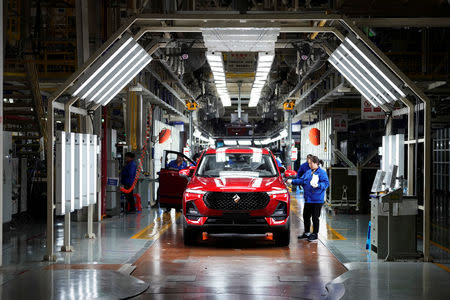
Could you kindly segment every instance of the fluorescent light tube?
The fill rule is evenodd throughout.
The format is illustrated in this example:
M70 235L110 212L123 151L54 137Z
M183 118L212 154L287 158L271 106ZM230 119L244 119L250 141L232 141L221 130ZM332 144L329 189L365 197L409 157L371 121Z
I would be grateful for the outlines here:
M107 65L124 49L133 39L131 36L129 39L125 41L123 45L121 45L117 51L113 52L111 56L102 64L99 67L93 74L89 76L86 80L73 94L73 96L77 96L79 92L91 82Z
M358 90L364 90L371 95L372 98L382 105L384 104L381 100L380 101L373 91L368 88L366 83L363 83L360 79L360 78L364 80L366 77L355 68L353 67L358 73L359 72L360 77L355 75L353 71L352 71L344 64L342 60L338 60L337 58L333 58L335 59L337 64L353 77L354 81L350 81ZM355 80L359 84L359 88L355 83ZM353 66L350 62L349 67ZM340 54L340 53L337 49L336 51Z
M238 140L239 145L250 146L251 144L251 140Z
M395 90L403 97L407 96L389 79L373 62L348 38L346 38L346 40L362 57L379 73Z
M385 102L390 102L384 94L376 87L375 87L367 77L367 76L362 74L358 69L358 68L353 65L339 50L335 50L337 51L335 52L340 54L342 59L346 61L358 74L362 78L366 81L368 85L369 85L374 89L376 93L382 97L384 100L385 98ZM342 45L343 49L347 51L350 55L352 55L345 46ZM377 99L376 99L381 104L385 104Z
M396 101L397 99L397 97L384 85L386 84L381 83L379 79L360 61L350 50L345 47L345 45L341 45L344 50L349 53L352 57L363 70L380 86L393 100L389 100L388 102Z
M343 65L338 66L335 62L333 62L334 57L330 57L330 59L328 60L344 77L361 93L363 97L369 101L374 107L378 107L379 105L374 103L372 99L367 95L365 91L361 90L361 88L358 88L354 81L350 76L350 74L345 74L347 73L341 71L343 70L339 67Z
M101 103L106 99L104 98L109 99L103 104L104 106L108 102L127 85L131 79L135 77L152 59L149 55L143 57L136 63L134 67L129 69L127 73L122 76L123 79L116 82L103 97L99 99L96 103ZM116 88L122 83L123 83L120 88ZM110 97L112 98L107 98L105 97Z
M140 54L144 54L145 52L146 51L142 50L134 54L132 58L128 60L128 62L124 65L117 72L116 67L110 69L104 76L108 76L111 72L111 71L115 71L115 74L105 83L103 85L91 98L94 101L101 93L121 75L132 63L134 63ZM101 82L99 80L93 87L93 88L98 86L97 85ZM122 58L122 61L128 57L127 55ZM91 92L89 90L89 92L87 94Z
M228 146L237 145L237 144L236 140L224 140L224 144Z
M97 87L105 81L112 72L117 72L117 70L116 70L124 60L128 58L137 48L140 45L136 44L112 66L108 68L107 72L100 77L92 86L92 87L81 96L82 99L86 99L90 93L94 91ZM136 55L140 53L139 52L129 60L132 62L135 59ZM92 97L93 100L96 97ZM109 81L108 84L110 83Z

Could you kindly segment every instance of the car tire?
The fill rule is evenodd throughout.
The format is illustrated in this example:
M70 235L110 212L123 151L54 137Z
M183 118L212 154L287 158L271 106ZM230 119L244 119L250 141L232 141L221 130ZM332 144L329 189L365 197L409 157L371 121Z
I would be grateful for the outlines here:
M290 220L288 220L287 227L288 228L275 234L274 233L275 243L277 246L284 247L289 246L290 240Z
M183 239L184 245L188 246L192 246L196 244L196 240L197 236L196 232L187 228L186 221L183 216L184 221L183 222Z

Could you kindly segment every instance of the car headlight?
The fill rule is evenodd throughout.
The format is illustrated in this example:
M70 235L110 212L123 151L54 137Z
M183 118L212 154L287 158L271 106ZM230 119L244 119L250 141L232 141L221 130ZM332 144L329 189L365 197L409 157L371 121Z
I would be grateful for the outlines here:
M267 192L268 195L285 194L289 192L285 189L281 189L283 190L276 190Z
M199 194L206 194L206 191L193 189L186 189L185 191L186 193Z

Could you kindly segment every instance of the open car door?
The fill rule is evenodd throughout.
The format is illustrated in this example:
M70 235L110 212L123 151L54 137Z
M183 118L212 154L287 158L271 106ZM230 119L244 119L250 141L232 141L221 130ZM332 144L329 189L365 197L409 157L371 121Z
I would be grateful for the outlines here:
M186 163L187 163L187 167L195 165L193 161L182 153L180 152L167 150L163 152L162 163L162 167L159 174L159 187L157 192L159 201L160 207L165 208L175 208L182 209L182 197L188 183L188 179L179 175L179 169L170 168L169 163L177 158L178 155L181 155Z

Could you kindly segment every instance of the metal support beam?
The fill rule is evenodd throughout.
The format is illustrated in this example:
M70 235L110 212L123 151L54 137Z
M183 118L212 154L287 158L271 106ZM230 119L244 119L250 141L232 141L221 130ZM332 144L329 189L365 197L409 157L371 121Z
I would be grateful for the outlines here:
M53 125L54 113L53 102L48 100L47 117L47 132L48 140L46 157L47 159L47 221L46 244L46 248L47 252L45 256L44 255L44 260L49 261L56 261L56 257L54 254L54 207L55 209L54 200L54 155L53 151L54 147L54 123Z
M195 147L194 149L193 132L193 125L194 127L193 120L193 111L189 111L189 138L190 154L192 158L194 153Z
M163 32L180 33L201 33L203 29L211 26L205 26L201 27L197 26L150 26L142 28L139 32L134 35L134 38L137 40L147 33L159 33ZM280 33L332 33L337 36L340 40L344 40L346 38L336 28L332 27L316 27L312 26L308 27L282 26L280 29ZM232 28L243 28L242 24L240 25L229 25L225 25L225 23L223 27ZM277 24L272 26L277 27ZM250 27L255 27L253 26L247 26ZM217 27L216 25L212 27Z
M2 254L3 230L3 156L3 97L3 68L4 58L3 35L3 28L0 37L0 139L1 143L0 150L0 266L2 266ZM0 3L0 24L4 24L3 21L3 0Z
M238 115L238 120L241 120L242 111L241 104L241 91L242 81L238 81L237 83L238 87L238 107L237 111Z
M77 43L77 47L78 65L81 66L84 62L88 60L89 56L89 31L88 0L76 0L75 6L76 10L76 21Z
M286 158L286 167L290 169L292 169L291 149L292 145L292 111L288 110L289 111L285 111L285 115L287 120L287 129L288 133L287 142L286 153L287 151Z
M69 209L65 214L64 217L64 243L60 250L63 252L69 252L73 251L73 248L70 243L71 239L71 213ZM68 101L65 105L65 117L64 128L67 135L70 134L71 130L71 118L70 107L80 98L76 97Z

